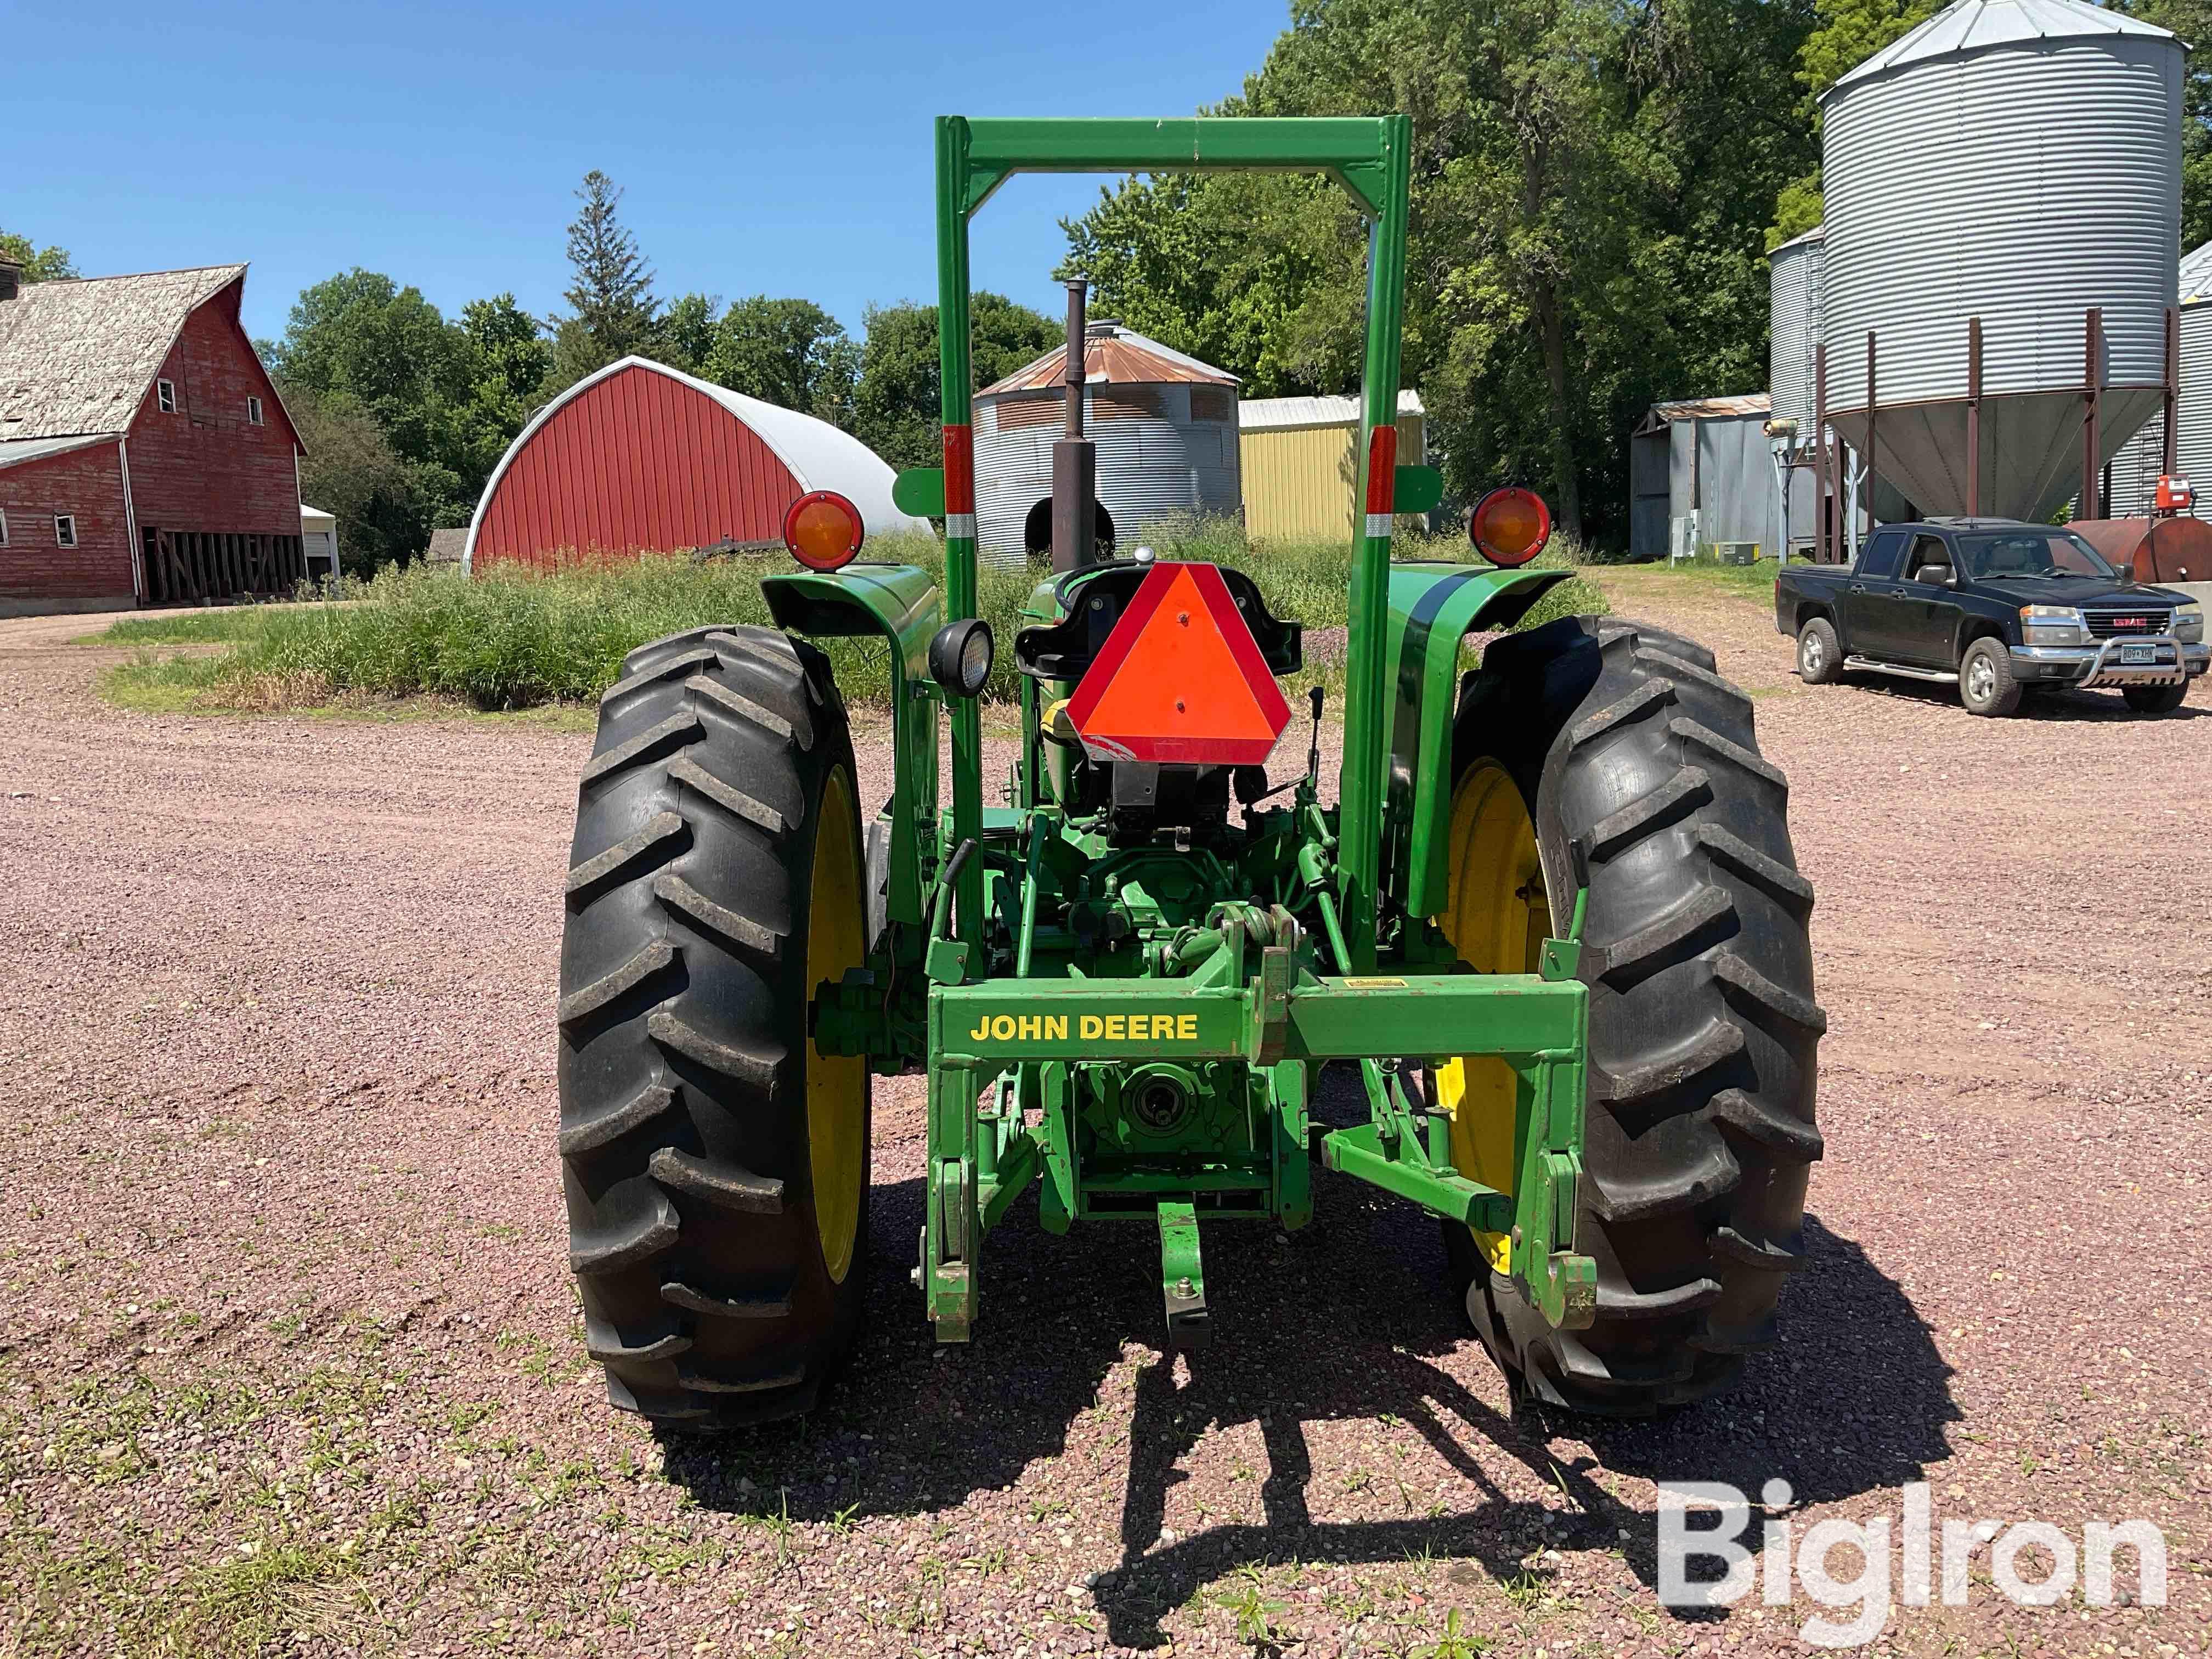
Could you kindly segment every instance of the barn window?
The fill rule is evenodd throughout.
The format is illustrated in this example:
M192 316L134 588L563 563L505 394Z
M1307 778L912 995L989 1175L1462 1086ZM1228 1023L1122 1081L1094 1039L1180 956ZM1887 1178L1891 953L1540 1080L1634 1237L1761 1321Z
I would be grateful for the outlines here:
M157 404L161 412L172 413L176 412L177 405L175 388L173 381L164 379L157 380Z
M9 542L7 521L4 511L0 511L0 548L5 548Z
M78 544L75 515L56 515L54 521L57 545L65 548L74 547Z
M263 401L257 396L249 395L246 399L247 421L257 427L264 424Z

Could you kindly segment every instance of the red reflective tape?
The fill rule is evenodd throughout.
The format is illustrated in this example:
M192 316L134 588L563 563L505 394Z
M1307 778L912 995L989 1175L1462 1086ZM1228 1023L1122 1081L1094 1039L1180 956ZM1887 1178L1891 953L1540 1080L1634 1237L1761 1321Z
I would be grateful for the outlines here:
M945 510L949 514L973 514L975 511L973 428L966 424L946 424L943 429Z
M1372 429L1370 439L1365 511L1370 514L1389 514L1393 512L1397 434L1395 425L1379 425Z

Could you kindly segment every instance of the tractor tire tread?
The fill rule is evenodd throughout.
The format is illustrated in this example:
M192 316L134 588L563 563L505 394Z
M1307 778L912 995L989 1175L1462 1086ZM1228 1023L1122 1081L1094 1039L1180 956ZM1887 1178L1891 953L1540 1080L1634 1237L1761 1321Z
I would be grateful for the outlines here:
M820 650L772 629L725 625L688 629L631 651L600 702L599 738L580 782L560 982L561 1152L587 1354L603 1367L611 1403L669 1425L733 1427L805 1412L850 1348L861 1310L868 1208L863 1202L849 1273L832 1281L815 1218L806 1104L807 903L828 778L840 771L849 795L854 771L845 709Z
M1596 1257L1599 1295L1592 1326L1573 1333L1550 1328L1515 1287L1446 1235L1455 1271L1481 1335L1518 1388L1535 1399L1600 1416L1646 1417L1707 1396L1735 1381L1746 1354L1771 1340L1777 1291L1801 1261L1806 1169L1824 1150L1813 1121L1815 1048L1826 1022L1813 994L1809 883L1798 872L1787 829L1788 778L1758 750L1753 702L1721 677L1711 652L1665 630L1619 619L1568 618L1492 642L1467 684L1453 743L1455 766L1490 755L1507 766L1533 808L1547 890L1572 891L1572 844L1589 851L1589 897L1582 975L1589 987L1589 1093L1577 1248Z

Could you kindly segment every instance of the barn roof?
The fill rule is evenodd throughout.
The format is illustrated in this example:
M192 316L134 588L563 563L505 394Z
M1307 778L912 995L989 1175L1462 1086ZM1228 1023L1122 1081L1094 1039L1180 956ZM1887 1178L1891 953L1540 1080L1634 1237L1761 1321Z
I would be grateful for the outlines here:
M71 451L113 441L117 434L112 433L99 433L87 435L69 435L58 437L0 440L0 468Z
M1193 358L1111 321L1090 324L1085 340L1085 371L1089 383L1151 384L1178 382L1237 386L1239 377ZM1063 343L977 393L981 398L1012 392L1062 388L1066 348Z
M903 513L891 500L895 471L860 440L818 418L741 394L634 354L605 366L557 394L537 411L514 440L487 481L468 530L462 566L472 571L477 538L486 509L507 471L539 429L562 409L594 386L629 369L640 369L672 379L714 400L749 428L785 465L803 491L833 490L847 498L860 511L867 535L913 531L934 535L931 521Z
M1357 426L1361 419L1361 401L1353 396L1302 396L1242 401L1238 411L1240 429L1249 431ZM1425 416L1425 406L1416 391L1401 388L1398 394L1397 413L1400 417Z
M246 265L230 264L191 270L26 283L15 299L0 302L0 441L122 432L126 429L191 312L245 276Z

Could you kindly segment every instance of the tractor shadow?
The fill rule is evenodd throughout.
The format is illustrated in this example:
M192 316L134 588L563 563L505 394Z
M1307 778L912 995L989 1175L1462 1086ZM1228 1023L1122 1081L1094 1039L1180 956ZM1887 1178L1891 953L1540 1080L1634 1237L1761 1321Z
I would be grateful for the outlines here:
M1097 1459L1118 1412L1098 1392L1111 1369L1162 1334L1157 1244L1151 1226L1085 1226L1063 1237L1045 1233L1023 1206L987 1245L979 1336L963 1349L933 1342L907 1273L922 1214L919 1179L878 1186L872 1198L869 1326L847 1368L808 1419L720 1437L665 1436L666 1474L705 1507L812 1522L927 1514L1015 1486L1032 1464L1071 1453L1062 1482L1109 1481L1126 1471L1118 1554L1094 1593L1113 1643L1141 1648L1165 1640L1158 1620L1245 1563L1474 1561L1495 1579L1517 1578L1536 1550L1619 1549L1647 1586L1658 1582L1653 1513L1610 1495L1600 1476L1730 1482L1753 1497L1778 1475L1807 1504L1901 1485L1949 1455L1943 1425L1960 1417L1929 1330L1905 1293L1854 1244L1808 1218L1812 1267L1785 1288L1781 1347L1753 1358L1734 1393L1658 1420L1598 1424L1524 1404L1510 1412L1471 1391L1438 1360L1474 1352L1460 1311L1443 1291L1442 1243L1432 1220L1347 1178L1316 1172L1316 1223L1286 1240L1267 1225L1217 1224L1205 1236L1216 1346L1139 1367L1126 1447ZM1480 1498L1457 1512L1379 1521L1315 1520L1308 1425L1389 1415L1412 1425ZM1256 1421L1267 1454L1257 1522L1215 1523L1164 1543L1169 1496L1190 1455L1213 1429ZM1569 1506L1510 1497L1492 1477L1502 1452L1567 1496Z

